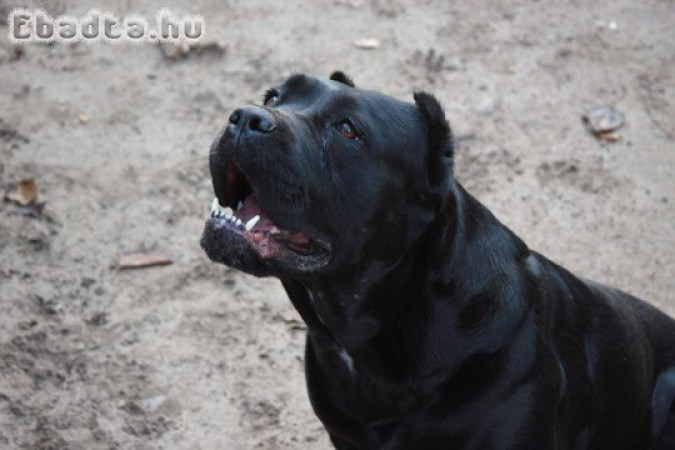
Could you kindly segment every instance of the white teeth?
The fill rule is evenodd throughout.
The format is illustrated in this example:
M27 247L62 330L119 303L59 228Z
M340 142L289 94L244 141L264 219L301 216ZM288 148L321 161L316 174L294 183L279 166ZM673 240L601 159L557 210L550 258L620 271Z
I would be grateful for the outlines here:
M215 197L211 205L211 218L223 218L227 220L232 224L247 231L251 231L260 220L260 215L256 215L250 219L244 224L240 219L235 216L232 208L220 205L218 199ZM276 227L273 227L270 231L271 234L279 234L280 230ZM237 205L237 210L243 209L243 201L239 201Z
M280 234L280 230L275 226L271 228L269 232L271 234Z
M216 217L220 218L224 216L224 217L229 219L233 215L233 211L231 208L220 205L217 198L214 199L211 206L211 217Z
M245 226L246 231L249 231L253 229L253 228L260 219L260 215L256 215L248 221L247 222Z

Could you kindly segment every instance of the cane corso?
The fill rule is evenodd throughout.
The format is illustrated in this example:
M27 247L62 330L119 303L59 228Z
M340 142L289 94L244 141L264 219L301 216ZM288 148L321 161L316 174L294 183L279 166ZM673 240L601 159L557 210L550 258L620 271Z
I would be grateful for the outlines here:
M277 276L308 327L305 359L307 385L312 405L337 449L464 449L563 450L675 449L675 320L646 303L620 291L577 277L529 248L453 178L453 138L440 103L430 94L418 91L410 104L374 91L358 89L347 75L337 71L328 80L297 74L267 91L261 106L248 105L235 110L210 148L210 170L216 197L200 243L211 259L256 276Z

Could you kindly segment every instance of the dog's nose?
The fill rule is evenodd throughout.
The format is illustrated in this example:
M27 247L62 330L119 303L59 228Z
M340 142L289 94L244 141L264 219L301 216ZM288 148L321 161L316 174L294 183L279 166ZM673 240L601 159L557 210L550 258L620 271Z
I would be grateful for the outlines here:
M239 128L240 132L247 133L245 132L265 133L265 134L273 132L276 128L275 121L271 113L261 107L250 105L239 108L233 112L229 118L229 123L233 126Z

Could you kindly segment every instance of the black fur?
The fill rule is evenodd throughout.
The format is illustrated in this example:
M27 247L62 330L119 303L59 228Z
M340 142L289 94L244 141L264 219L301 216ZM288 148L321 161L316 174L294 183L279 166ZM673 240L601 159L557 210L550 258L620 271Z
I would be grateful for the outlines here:
M454 179L452 134L439 102L429 94L417 92L411 105L376 92L357 89L349 78L337 71L328 81L299 74L277 87L279 101L264 112L273 116L278 130L268 135L239 135L227 128L212 150L211 167L218 198L229 196L221 171L227 161L235 161L245 172L266 213L281 227L301 232L327 243L326 254L314 256L316 265L287 250L271 260L208 222L202 244L212 259L257 275L278 277L308 327L305 365L308 390L313 407L337 449L561 449L675 450L675 321L646 303L620 291L579 278L530 249ZM359 130L358 138L344 137L339 128L347 120ZM284 201L288 189L297 189L293 202Z

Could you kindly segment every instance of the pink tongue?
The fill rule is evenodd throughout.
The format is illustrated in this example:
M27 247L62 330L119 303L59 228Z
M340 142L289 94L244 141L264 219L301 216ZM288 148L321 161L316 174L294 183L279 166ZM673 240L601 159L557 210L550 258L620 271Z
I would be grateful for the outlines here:
M244 199L242 208L234 212L234 216L240 219L244 224L257 215L261 217L260 218L252 230L268 231L275 225L267 215L261 209L256 197L252 193Z
M239 218L244 224L257 215L261 217L254 226L251 231L268 231L276 226L268 216L261 209L256 197L252 193L244 199L242 208L234 212L234 216ZM283 241L300 246L306 245L310 242L308 237L302 233L298 232L290 232L280 229L280 233L274 238L279 241Z

